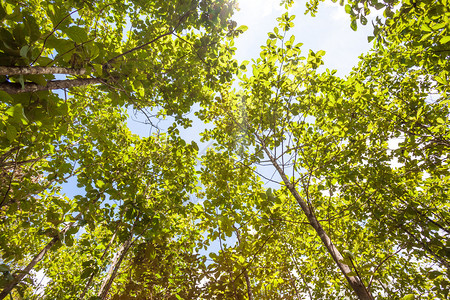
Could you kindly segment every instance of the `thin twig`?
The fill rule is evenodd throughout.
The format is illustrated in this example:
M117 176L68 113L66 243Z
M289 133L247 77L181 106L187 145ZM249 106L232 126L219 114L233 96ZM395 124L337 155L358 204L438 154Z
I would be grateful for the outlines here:
M75 13L84 8L84 7L77 9L64 17L59 21L53 29L47 36L44 40L41 51L40 52L38 56L32 61L30 65L32 65L39 59L43 52L45 48L45 45L49 37L54 34L58 27L65 19Z
M381 266L383 264L390 258L400 252L404 248L400 248L400 249L388 256L383 260L379 263L372 273L373 273L370 280L367 289L368 287L369 291L374 278L376 272Z

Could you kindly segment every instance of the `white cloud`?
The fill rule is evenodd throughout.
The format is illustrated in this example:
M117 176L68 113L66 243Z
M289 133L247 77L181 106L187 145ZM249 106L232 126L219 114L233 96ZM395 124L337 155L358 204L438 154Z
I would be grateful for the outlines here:
M44 290L47 285L51 280L50 278L46 276L44 271L42 270L41 270L35 273L36 282L39 284L36 286L35 287L35 293L38 294L43 294ZM33 270L32 273L34 273Z
M327 1L322 4L319 4L330 9L331 10L332 10L331 16L332 20L339 21L346 21L349 19L349 15L348 15L340 4L336 2Z
M283 11L283 7L279 5L280 1L278 0L241 0L239 2L240 12L237 14L245 14L246 18L256 19L270 15L274 12L278 11L279 12Z

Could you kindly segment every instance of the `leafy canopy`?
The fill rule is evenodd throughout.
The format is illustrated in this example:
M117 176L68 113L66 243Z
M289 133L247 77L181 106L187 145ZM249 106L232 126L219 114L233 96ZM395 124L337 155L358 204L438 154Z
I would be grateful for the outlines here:
M231 20L235 1L191 0L165 1L58 1L0 1L0 129L0 296L17 299L38 297L36 271L41 271L50 282L43 286L41 298L140 299L337 299L341 298L380 299L447 299L450 284L449 171L449 6L447 0L399 1L342 1L354 31L376 10L383 10L383 18L376 19L373 36L368 37L374 47L344 79L322 66L325 51L305 51L289 30L295 25L295 15L283 14L263 46L259 57L239 64L234 58L233 38L247 29ZM131 134L127 124L129 107L142 112L152 125L164 117L174 121L166 132L158 131L146 138ZM198 104L197 117L213 126L202 134L203 141L212 141L212 146L201 156L196 142L188 143L180 135L180 128L192 126L192 105ZM309 1L306 13L316 14L321 1ZM79 187L73 196L65 191L68 184ZM269 168L276 176L269 178L263 170ZM288 8L294 1L280 1Z

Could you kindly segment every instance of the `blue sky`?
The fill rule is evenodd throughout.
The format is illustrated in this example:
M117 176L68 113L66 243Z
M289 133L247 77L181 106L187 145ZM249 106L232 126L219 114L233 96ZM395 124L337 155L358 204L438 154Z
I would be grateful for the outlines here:
M320 4L318 13L315 18L305 14L305 1L297 1L289 11L289 15L296 15L294 28L290 30L290 34L296 35L296 42L304 43L302 51L308 53L309 48L314 51L322 50L327 51L324 60L326 68L338 70L338 75L345 75L357 64L359 55L366 52L371 48L366 38L373 32L369 21L367 26L359 26L356 32L350 28L350 19L343 7L329 0ZM285 12L284 7L279 5L280 0L240 0L239 5L240 9L233 18L241 25L246 25L250 28L236 40L237 60L248 60L259 56L259 45L265 44L268 32L272 31L277 24L276 18Z

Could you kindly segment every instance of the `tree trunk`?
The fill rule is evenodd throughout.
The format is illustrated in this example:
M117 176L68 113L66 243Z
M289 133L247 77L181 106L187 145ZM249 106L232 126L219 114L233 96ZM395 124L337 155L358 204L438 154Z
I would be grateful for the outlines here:
M116 255L110 267L107 275L103 282L101 287L97 295L100 299L104 300L105 299L114 280L120 267L121 263L126 255L133 242L133 237L132 233L131 233L129 238L124 242L119 250Z
M247 292L248 298L249 300L253 300L253 294L252 290L251 285L248 274L247 270L245 267L243 274L246 281L247 288ZM237 238L239 245L241 244L241 241L239 232L237 228L233 225Z
M276 169L288 189L302 209L308 219L309 223L313 227L327 249L333 259L360 300L372 300L374 299L370 293L358 277L348 275L351 271L350 267L346 264L342 262L344 258L332 242L330 238L322 227L320 223L315 216L313 212L308 205L300 195L293 184L289 180L283 170L279 165L276 160L271 154L267 148L263 140L258 137L263 149L273 165Z
M106 255L114 241L118 231L120 224L121 226L121 220L117 225L113 235L112 236L109 243L105 249L100 259L100 261L102 261ZM94 275L95 277L96 272L92 272L88 281L84 289L79 298L81 300L83 300L93 281Z
M24 66L14 67L0 66L0 75L33 75L56 74L60 74L79 75L83 75L87 72L84 68L78 69L69 68L55 67L38 67Z
M53 245L60 241L60 236L62 236L77 222L70 222L64 229L60 231L58 235L53 238L42 250L39 254L35 256L29 264L21 271L14 275L14 280L6 286L0 294L0 300L5 298L12 290L35 266L38 262L42 260L46 253L51 249ZM76 218L78 219L81 215L80 213Z
M89 85L94 84L104 83L103 79L97 78L81 78L83 79L62 80L48 81L46 87L35 83L24 83L23 89L20 83L14 83L8 82L0 83L0 90L4 91L10 94L15 94L33 92L54 90L57 89L66 89L74 87Z
M246 269L244 272L244 277L246 281L247 286L247 290L248 298L250 300L254 300L250 282L248 275L248 273Z

